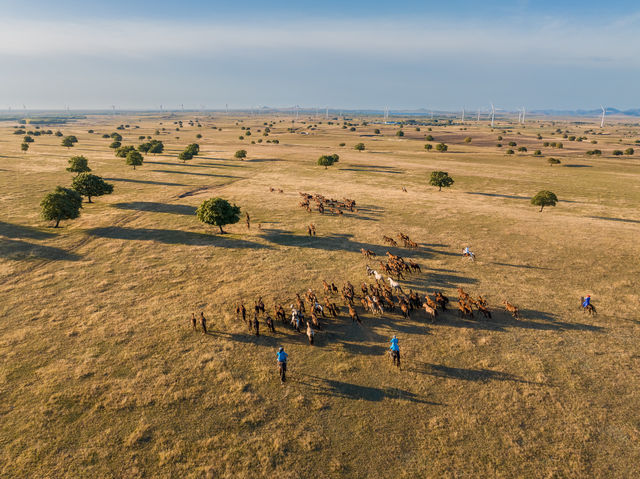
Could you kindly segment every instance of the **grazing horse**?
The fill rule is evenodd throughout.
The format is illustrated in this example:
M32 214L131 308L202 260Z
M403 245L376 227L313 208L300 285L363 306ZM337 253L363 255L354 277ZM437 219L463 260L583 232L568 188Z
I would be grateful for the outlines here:
M513 305L507 301L505 300L504 299L503 303L507 311L512 314L512 315L515 319L519 319L519 310L517 306Z

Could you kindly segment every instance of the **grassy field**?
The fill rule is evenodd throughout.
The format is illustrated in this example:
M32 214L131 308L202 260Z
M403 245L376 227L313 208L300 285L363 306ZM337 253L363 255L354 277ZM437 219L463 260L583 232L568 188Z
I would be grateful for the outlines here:
M56 135L37 136L27 154L20 152L21 135L13 135L14 123L0 124L0 477L279 477L283 478L442 477L637 477L640 473L640 296L636 288L640 272L640 155L612 157L612 150L636 146L640 127L619 120L604 128L562 120L530 120L525 126L501 122L494 130L483 124L404 127L405 137L396 137L397 126L356 123L356 132L320 119L300 119L290 133L291 118L152 114L127 117L92 116L58 128L79 138L75 148L65 149ZM419 263L423 271L401 282L422 294L439 289L455 300L457 287L489 299L493 320L466 320L451 311L431 322L419 311L408 321L396 312L377 317L363 314L363 326L352 323L343 304L341 318L328 320L311 348L305 337L278 323L276 336L265 330L258 339L234 318L233 307L240 299L249 307L262 295L270 312L277 301L287 308L296 294L312 288L322 297L322 280L358 285L367 279L361 247L385 255L382 237L403 231L420 244L419 250L391 249ZM115 185L114 193L85 204L80 217L55 229L39 218L39 200L57 185L69 186L73 174L64 171L70 155L85 154L93 171ZM193 212L202 201L216 195L236 203L253 218L250 231L243 222L227 227L225 236L198 221ZM114 155L102 135L125 123L123 145L140 143L138 135L149 135L165 142L165 153L145 156L144 166L134 170ZM358 211L340 216L303 211L298 191L357 200ZM528 200L542 188L556 192L561 202L540 213ZM290 381L279 384L274 353L281 344L290 355ZM398 335L403 356L403 370L394 369L384 351L392 334ZM441 192L427 183L431 170L447 170L456 183ZM191 331L189 316L204 310L212 334ZM600 314L592 318L579 311L579 297L591 294ZM195 140L202 146L200 155L183 165L177 154ZM327 170L315 164L320 154L338 153L341 161ZM505 299L520 307L522 317L516 321L501 308ZM448 152L425 151L424 144L447 143ZM468 262L459 254L469 244L478 261ZM529 152L505 155L510 140ZM244 162L232 158L240 147L249 151ZM307 237L307 223L316 223L318 237ZM543 141L563 142L564 149L543 147ZM580 143L562 137L566 133L588 138ZM261 136L265 122L274 122L268 137ZM593 147L604 151L601 157L585 155ZM548 166L548 157L560 158L561 165ZM352 149L360 141L367 146L363 153ZM239 139L248 126L254 134Z

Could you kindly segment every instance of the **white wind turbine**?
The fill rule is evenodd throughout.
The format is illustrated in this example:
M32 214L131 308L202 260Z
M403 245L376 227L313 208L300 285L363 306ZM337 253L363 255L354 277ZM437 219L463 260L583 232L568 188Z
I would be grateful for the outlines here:
M606 109L601 105L602 112L601 121L601 128L605 127L604 126L604 123L606 111Z
M492 129L494 127L495 113L495 108L493 103L491 103L491 125Z
M526 113L526 109L523 105L522 110L522 124L526 123L525 122Z
M462 111L462 118L461 122L464 123L465 119L465 109L463 106Z

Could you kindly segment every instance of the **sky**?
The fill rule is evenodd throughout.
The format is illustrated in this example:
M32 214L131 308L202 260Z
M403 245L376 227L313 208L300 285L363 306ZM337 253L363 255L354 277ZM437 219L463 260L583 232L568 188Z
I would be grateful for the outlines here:
M624 109L640 106L640 1L526 0L371 1L326 0L270 1L161 0L149 1L32 0L28 2L0 0L0 109L31 109L128 109L180 109L256 108L261 106L351 109L383 109L486 110L492 102L501 109L597 109L602 105Z

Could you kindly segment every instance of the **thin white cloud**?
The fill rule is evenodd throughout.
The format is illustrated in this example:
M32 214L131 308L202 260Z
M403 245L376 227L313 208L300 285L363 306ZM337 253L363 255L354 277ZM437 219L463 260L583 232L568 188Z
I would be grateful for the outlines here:
M631 15L627 18L615 20L605 25L575 25L556 20L531 19L524 23L502 19L499 24L482 24L436 19L347 22L323 21L303 21L295 23L234 24L128 21L114 21L50 22L9 19L0 20L0 55L28 57L34 56L76 55L145 58L155 55L207 56L212 57L245 53L287 56L289 52L322 52L339 55L366 55L370 57L393 58L399 61L418 61L430 58L457 56L461 62L468 60L497 59L524 62L537 62L579 65L601 63L603 58L611 63L633 67L640 66L637 47L640 42L640 29L636 28L638 15Z

